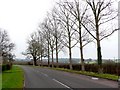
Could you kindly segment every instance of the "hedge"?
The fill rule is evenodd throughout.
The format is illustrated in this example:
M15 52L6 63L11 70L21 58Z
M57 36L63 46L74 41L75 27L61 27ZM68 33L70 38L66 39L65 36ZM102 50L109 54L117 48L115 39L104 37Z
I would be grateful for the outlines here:
M103 73L108 74L119 75L120 77L120 63L104 63L102 64L103 72ZM98 71L99 66L96 64L85 64L85 71L92 72L93 72L97 73ZM79 64L73 64L73 70L75 70L80 71L81 69L81 65ZM67 64L59 63L59 68L63 68L70 69L69 66L69 64ZM48 64L43 62L43 66L48 66ZM33 65L32 62L28 62L28 65ZM56 67L57 66L54 62L54 67ZM50 63L50 67L52 67L52 63Z
M104 64L102 65L103 71L103 73L107 74L111 74L118 75L120 76L120 62L119 64L115 63L117 64L113 63L115 64ZM98 71L98 67L100 67L96 64L85 64L85 71L92 72L93 72L97 73ZM80 71L81 69L81 65L79 64L73 64L73 70L75 70ZM69 64L61 64L60 63L59 68L63 68L70 69L69 66ZM46 66L48 65L44 65L42 66ZM49 66L52 67L52 65ZM53 66L56 67L56 65Z

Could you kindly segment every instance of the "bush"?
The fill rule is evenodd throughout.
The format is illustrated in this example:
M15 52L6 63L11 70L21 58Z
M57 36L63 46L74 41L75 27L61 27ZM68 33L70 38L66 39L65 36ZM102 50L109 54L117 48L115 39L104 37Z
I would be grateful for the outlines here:
M7 70L6 65L2 65L2 71L3 71Z
M2 65L2 71L10 70L12 67L12 63L8 64L6 64Z

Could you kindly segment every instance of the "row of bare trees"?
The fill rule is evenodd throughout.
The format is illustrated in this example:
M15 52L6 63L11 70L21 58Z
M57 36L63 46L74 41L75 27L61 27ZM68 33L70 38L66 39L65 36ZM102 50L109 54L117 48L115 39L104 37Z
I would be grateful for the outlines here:
M12 61L14 56L12 53L12 49L13 50L15 45L12 43L11 42L9 38L8 34L5 30L1 29L0 30L0 58L1 56L3 60L3 64L6 64L7 62L7 60Z
M119 29L116 26L117 11L115 9L112 5L115 4L111 1L113 0L74 0L70 1L66 0L64 0L56 3L56 5L51 12L49 12L44 20L39 26L38 31L31 35L31 39L28 41L28 45L27 54L31 54L35 63L34 63L36 66L36 61L41 58L41 62L43 57L47 56L48 58L48 66L50 62L50 56L52 59L52 68L54 65L54 51L56 55L56 61L57 67L59 66L58 57L58 53L66 48L68 49L69 53L69 65L71 70L72 68L72 48L73 48L77 45L79 45L81 67L83 71L85 70L84 63L84 56L83 51L85 46L91 42L95 42L96 43L97 51L97 57L99 68L99 72L102 72L102 62L101 45L101 41L106 38L110 36L116 31Z

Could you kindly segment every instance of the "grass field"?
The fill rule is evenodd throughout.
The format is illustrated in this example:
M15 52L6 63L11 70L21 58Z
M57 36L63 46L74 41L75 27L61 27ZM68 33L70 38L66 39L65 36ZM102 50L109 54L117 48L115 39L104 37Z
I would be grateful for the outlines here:
M24 75L23 71L20 67L16 66L13 66L11 70L6 71L2 72L2 86L3 90L5 88L21 88L22 90L23 86L24 82L23 84L24 79Z

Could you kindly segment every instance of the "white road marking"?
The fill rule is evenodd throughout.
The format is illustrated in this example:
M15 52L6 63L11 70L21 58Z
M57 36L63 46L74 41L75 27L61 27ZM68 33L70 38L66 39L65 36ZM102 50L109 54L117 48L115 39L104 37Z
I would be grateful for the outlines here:
M46 75L45 73L44 76L48 77L47 73Z
M98 80L100 78L92 77L92 80Z
M48 75L44 73L41 72L41 74L42 74L47 77L48 77Z
M72 89L68 86L59 81L55 79L51 79L65 87L71 89L69 90L74 90ZM40 72L41 74L47 77L50 77L48 75L42 72ZM38 70L37 72L39 72Z
M24 76L24 89L25 87L25 74Z
M59 81L55 79L51 79L65 87L71 89L69 90L74 90L72 89L68 86Z

